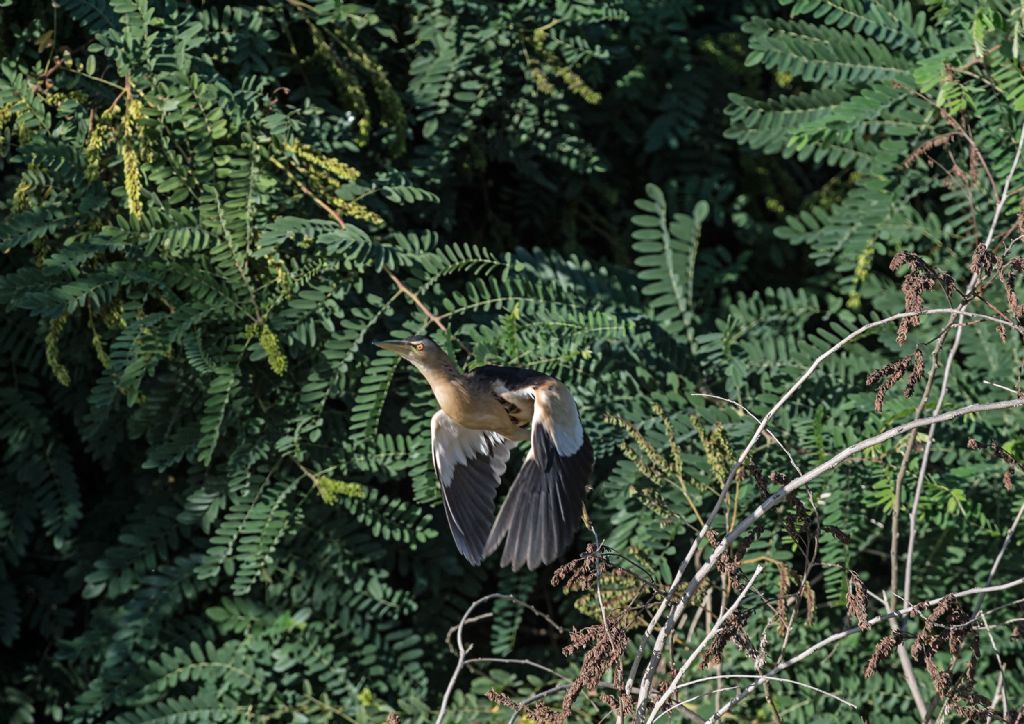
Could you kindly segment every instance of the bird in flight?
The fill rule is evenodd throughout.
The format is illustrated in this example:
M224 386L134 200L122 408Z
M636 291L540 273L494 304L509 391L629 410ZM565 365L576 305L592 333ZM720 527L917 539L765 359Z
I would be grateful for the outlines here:
M407 339L374 343L377 347L395 353L412 363L428 381L441 409L431 419L432 459L440 483L445 512L458 551L475 566L505 542L500 564L516 571L525 565L531 570L554 560L570 545L582 517L584 495L593 467L593 451L582 426L577 407L567 388L553 377L526 369L487 365L461 375L445 352L427 336L414 336ZM515 443L529 439L532 445L496 518L494 513L496 492Z

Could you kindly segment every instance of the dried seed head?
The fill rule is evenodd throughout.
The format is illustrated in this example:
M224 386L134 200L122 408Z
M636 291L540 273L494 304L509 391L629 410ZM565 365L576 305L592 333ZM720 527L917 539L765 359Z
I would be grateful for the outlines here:
M864 631L869 628L867 612L867 598L863 583L859 576L854 572L850 570L847 598L847 607L850 617L856 621L859 628Z
M890 656L900 641L897 632L891 632L880 640L876 646L873 653L865 667L863 674L864 678L870 678L876 671L879 663Z

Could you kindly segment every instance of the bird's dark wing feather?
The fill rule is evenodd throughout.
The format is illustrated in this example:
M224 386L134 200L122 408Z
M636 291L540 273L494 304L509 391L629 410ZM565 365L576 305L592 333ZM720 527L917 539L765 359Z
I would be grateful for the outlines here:
M553 378L545 377L543 381L532 388L534 411L531 426L531 448L493 525L484 550L484 556L490 555L505 541L501 564L517 570L525 565L531 570L555 560L570 544L580 523L585 492L593 467L593 452L582 426L575 403L567 389Z
M512 392L522 390L532 393L533 388L546 382L553 380L550 376L527 369L492 365L484 365L473 370L467 375L472 382L487 383L500 382L505 389Z
M464 428L456 423L441 410L432 417L431 426L432 456L435 472L440 482L444 509L457 547L461 554L474 565L479 565L483 557L483 550L494 519L494 501L497 487L510 455L511 441L494 432Z

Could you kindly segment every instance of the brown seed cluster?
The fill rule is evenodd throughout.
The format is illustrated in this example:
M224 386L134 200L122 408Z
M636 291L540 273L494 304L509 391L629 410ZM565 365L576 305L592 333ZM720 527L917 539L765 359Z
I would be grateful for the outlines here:
M702 668L714 667L722 663L722 655L727 644L732 641L750 658L757 659L758 655L744 627L751 612L740 609L728 617L722 624L718 632L709 643L702 656L700 664Z
M629 637L624 629L612 620L604 624L598 624L570 632L571 643L562 649L565 655L571 655L582 649L586 649L579 674L566 691L562 704L560 724L569 718L573 704L583 690L596 691L606 672L612 668L612 685L620 691L623 685L623 668L622 657L629 645ZM616 700L610 698L606 703L618 714L625 715L632 711L630 697L624 694Z
M956 714L967 719L973 719L990 715L1000 720L1000 715L987 709L987 701L974 691L980 649L974 621L962 604L952 595L947 595L937 605L925 621L910 652L915 661L923 659L927 670L937 693ZM963 672L954 671L957 655L966 648L969 652L969 658ZM942 668L936 660L936 655L943 650L954 656L947 668Z
M933 167L935 162L929 154L929 152L947 145L956 137L958 133L950 132L941 134L927 140L912 151L903 162L904 167L909 169L917 160L923 158L929 167Z
M867 612L867 598L863 582L855 572L849 571L850 575L847 596L847 609L850 617L856 621L859 629L863 631L867 630L869 626Z
M1002 486L1006 492L1012 491L1014 475L1019 470L1019 463L1013 455L996 442L991 442L987 447L993 456L1005 463L1007 467L1004 471L1002 477ZM974 450L986 448L983 444L974 438L969 438L967 444L968 448Z
M541 724L562 724L565 720L558 711L541 703L525 708L525 714L528 719ZM488 699L497 705L514 710L518 713L523 711L524 707L516 703L509 695L492 689L485 694Z
M975 249L970 266L972 273L978 276L981 281L979 285L979 294L993 279L993 275L998 278L1003 288L1007 303L1007 310L1012 317L1018 320L1024 317L1024 305L1019 298L1015 288L1016 279L1024 272L1024 258L996 254L983 244L979 244Z
M882 408L886 394L909 372L906 386L903 393L905 398L909 398L924 375L924 355L918 347L913 354L889 363L882 367L871 372L866 379L866 384L870 386L878 383L874 408L879 413Z
M733 588L741 588L743 584L740 577L742 558L749 546L763 529L763 524L755 527L750 535L736 541L732 549L724 551L715 562L715 566L718 571L729 583ZM720 542L720 538L714 530L709 528L705 537L712 549L716 549Z
M901 635L898 631L890 633L879 641L875 648L873 653L868 662L863 673L864 678L870 678L877 670L879 663L889 657L895 649L899 643L903 640Z
M589 590L600 576L607 572L608 568L607 564L603 557L598 554L596 546L592 543L588 543L584 554L564 564L556 569L552 576L551 583L552 587L564 586L567 591L574 592Z
M917 313L924 309L923 294L938 287L943 290L947 297L951 296L956 287L954 279L950 274L933 268L918 255L908 251L900 251L893 258L890 264L890 270L895 271L905 265L909 265L909 270L903 280L901 287L905 300L905 311ZM911 326L920 326L920 316L916 314L900 319L897 335L897 342L902 345L906 340Z

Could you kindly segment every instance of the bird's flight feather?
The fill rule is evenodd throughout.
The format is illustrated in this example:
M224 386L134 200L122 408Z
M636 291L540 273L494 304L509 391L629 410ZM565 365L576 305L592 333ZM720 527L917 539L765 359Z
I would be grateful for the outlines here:
M511 441L494 432L468 429L458 425L440 409L433 417L431 423L432 454L435 472L440 482L444 509L458 550L474 565L479 565L483 557L483 550L494 519L494 500L497 488L510 455Z
M590 478L593 464L592 450L583 430L575 403L565 387L552 378L530 389L534 401L531 428L531 448L492 527L484 551L484 557L491 555L505 541L501 564L517 570L525 565L531 570L554 560L571 542L581 518L586 486Z

